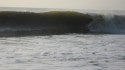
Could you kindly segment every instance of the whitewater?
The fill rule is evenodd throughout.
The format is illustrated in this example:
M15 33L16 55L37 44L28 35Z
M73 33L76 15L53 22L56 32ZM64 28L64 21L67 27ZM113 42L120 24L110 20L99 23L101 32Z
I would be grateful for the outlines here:
M71 34L69 35L63 35L43 36L35 36L21 37L1 38L0 39L0 69L3 70L125 70L125 35L91 35L75 34Z

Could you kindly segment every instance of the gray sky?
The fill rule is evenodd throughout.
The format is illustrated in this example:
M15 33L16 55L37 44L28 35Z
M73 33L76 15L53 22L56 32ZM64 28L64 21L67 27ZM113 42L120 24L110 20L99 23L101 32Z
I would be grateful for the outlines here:
M0 0L0 7L28 7L43 8L62 8L77 9L94 9L103 10L101 9L106 10L125 10L125 0Z

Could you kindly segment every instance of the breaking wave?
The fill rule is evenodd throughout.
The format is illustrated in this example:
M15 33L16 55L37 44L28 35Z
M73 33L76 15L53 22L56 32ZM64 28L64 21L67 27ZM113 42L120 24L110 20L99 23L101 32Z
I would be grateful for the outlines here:
M121 15L111 15L107 14L109 15L95 15L93 16L93 20L88 26L88 27L90 31L90 32L97 33L101 33L116 34L125 34L125 16Z
M54 11L41 13L25 12L14 12L3 11L5 12L0 12L0 37L3 36L19 36L36 35L46 35L58 34L75 33L90 33L107 34L125 34L125 15L115 15L109 14L105 15L101 14L85 14L77 12L69 11Z

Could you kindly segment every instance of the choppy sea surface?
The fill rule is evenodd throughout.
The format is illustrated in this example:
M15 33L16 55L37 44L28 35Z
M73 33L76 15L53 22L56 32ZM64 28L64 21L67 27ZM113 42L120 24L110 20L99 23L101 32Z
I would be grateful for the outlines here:
M41 36L37 36L17 37L4 37L0 38L0 70L125 70L125 35L116 35L102 34L94 35L88 34L90 35L76 34L71 34L67 35L59 35Z

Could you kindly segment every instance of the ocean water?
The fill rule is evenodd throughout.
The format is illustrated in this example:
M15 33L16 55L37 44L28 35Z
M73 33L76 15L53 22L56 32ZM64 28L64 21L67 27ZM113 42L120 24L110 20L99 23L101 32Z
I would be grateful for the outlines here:
M92 35L74 34L70 34L68 35L62 35L42 36L34 36L20 37L0 38L0 70L125 70L125 35Z
M0 37L0 70L125 70L125 34L125 17L123 16L125 12L123 11L109 11L83 10L69 10L72 11L77 11L83 13L88 13L93 16L94 20L92 21L88 27L91 32L90 34L77 34L57 35L39 36L35 36L15 37ZM49 9L43 8L45 9L36 8L38 9L24 8L0 8L0 11L19 11L38 12L57 11L66 11L68 10L60 9ZM102 16L97 16L101 14ZM3 29L4 32L4 28L0 28ZM11 29L7 29L5 30L9 30Z

